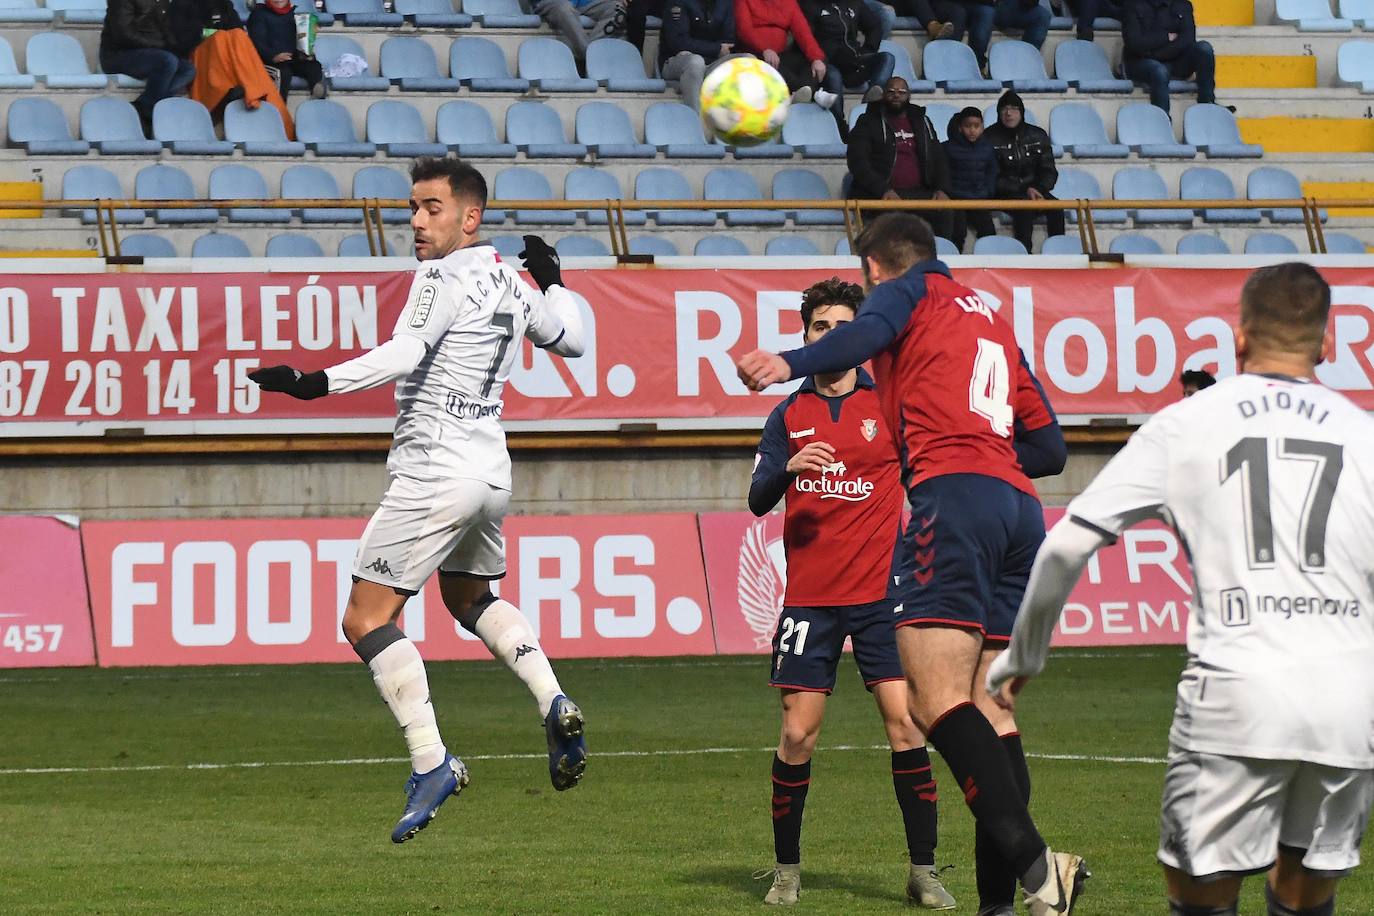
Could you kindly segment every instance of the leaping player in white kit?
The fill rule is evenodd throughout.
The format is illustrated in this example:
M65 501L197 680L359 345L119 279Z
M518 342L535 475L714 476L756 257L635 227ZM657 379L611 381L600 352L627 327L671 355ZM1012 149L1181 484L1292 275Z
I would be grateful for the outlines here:
M1311 265L1290 263L1257 270L1243 287L1236 349L1241 373L1155 414L1071 505L1037 556L1009 649L990 667L987 690L1008 707L1028 677L1041 672L1060 609L1091 555L1136 521L1157 517L1175 525L1192 563L1195 591L1187 638L1189 659L1180 679L1164 784L1158 858L1164 866L1171 913L1180 916L1235 915L1242 877L1267 871L1266 897L1270 916L1325 916L1334 912L1335 882L1358 864L1374 791L1374 419L1343 396L1314 382L1314 367L1330 354L1330 288Z
M440 736L420 653L395 622L405 602L438 570L441 595L451 614L530 687L544 720L554 789L571 789L583 775L586 759L583 713L565 695L527 619L517 607L492 595L489 584L507 572L501 526L511 495L510 460L500 419L503 389L520 351L521 337L560 356L582 355L582 324L575 299L562 285L558 255L539 238L526 235L525 266L543 292L536 292L478 236L488 189L479 171L457 160L424 158L412 166L411 221L419 266L390 340L362 356L309 374L285 365L261 369L249 375L263 389L306 399L376 387L396 380L398 415L388 461L390 485L360 540L342 629L404 732L412 763L405 810L391 835L395 843L405 842L428 824L444 801L468 785L468 768L448 752Z

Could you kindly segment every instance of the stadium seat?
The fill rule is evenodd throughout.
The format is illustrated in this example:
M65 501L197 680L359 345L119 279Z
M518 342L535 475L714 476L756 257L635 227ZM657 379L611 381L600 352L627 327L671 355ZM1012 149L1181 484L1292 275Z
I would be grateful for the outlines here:
M776 200L837 200L839 196L831 192L824 178L817 173L807 169L784 169L774 173L772 181L772 197ZM787 216L797 225L843 225L844 219L842 212L831 210L798 210L788 212Z
M96 25L103 24L107 7L106 0L46 0L45 7L65 25Z
M1192 167L1183 173L1180 183L1180 197L1184 200L1198 200L1213 199L1218 200L1235 199L1237 195L1229 177L1222 171L1208 167ZM1205 222L1247 223L1260 222L1259 211L1234 208L1203 209L1201 214Z
M1345 233L1331 232L1324 235L1327 250L1328 254L1356 254L1363 255L1368 253L1366 245L1356 237Z
M26 68L28 73L43 80L49 89L106 89L110 78L104 73L92 73L81 46L73 36L64 32L38 32L28 40L26 47ZM49 17L52 12L43 10Z
M623 192L618 178L611 172L599 169L579 168L569 172L565 178L564 198L568 200L584 200L588 201L619 200L623 198ZM589 225L606 225L608 220L605 209L591 208L575 212ZM648 219L643 211L625 210L623 214L625 223L631 225L643 225Z
M83 165L69 168L64 172L62 180L62 198L70 200L119 200L128 197L121 188L118 178L104 167ZM142 223L147 216L144 210L121 209L115 211L116 223ZM86 224L95 223L97 219L95 210L89 209L81 211L81 221Z
M336 19L341 19L346 26L377 28L392 28L404 24L404 18L398 13L387 13L382 0L325 0L325 9Z
M1330 31L1341 32L1350 31L1354 24L1351 20L1333 17L1329 0L1276 0L1275 7L1276 18L1281 21L1297 23L1299 31Z
M951 241L941 236L935 236L936 246L936 257L942 259L948 257L957 256L961 254L959 248Z
M982 78L974 53L968 46L960 42L945 40L932 40L925 45L923 53L923 68L927 78L946 91L952 93L975 92L998 92L1002 87L998 81Z
M1128 93L1133 92L1134 84L1129 80L1117 78L1114 74L1103 47L1092 42L1077 40L1069 40L1059 43L1055 48L1055 72L1057 77L1066 81L1081 94Z
M374 143L390 157L444 156L448 151L447 145L430 141L424 121L418 110L407 102L384 100L372 103L368 109L366 119L366 134L368 141Z
M705 175L703 196L705 200L764 200L763 195L753 175L745 170L726 168L713 169ZM754 210L722 210L726 226L773 226L786 224L786 215L782 210Z
M765 245L765 256L812 257L820 256L820 252L814 243L805 237L793 236L783 236L770 239Z
M265 257L302 258L312 258L324 257L323 249L315 238L303 231L275 235L268 240L265 252Z
M848 238L841 238L836 243L834 247L834 253L836 256L851 257L852 253L850 244ZM939 237L937 237L937 249L938 245Z
M747 245L742 241L732 236L717 234L712 234L703 237L697 241L693 253L696 257L734 257L749 256L750 252Z
M519 236L493 236L487 240L496 250L501 257L519 268L522 263L519 257L525 246L523 239Z
M1226 242L1216 234L1204 232L1193 232L1180 237L1176 245L1176 255L1230 255L1231 251Z
M1339 0L1339 13L1340 17L1358 22L1363 31L1374 31L1374 0Z
M0 5L0 23L7 24L32 23L47 23L53 21L54 15L52 10L40 7L35 0L4 0Z
M1297 245L1289 237L1275 233L1260 232L1252 233L1247 237L1244 249L1244 253L1248 255L1297 254L1299 250Z
M160 258L173 258L178 256L174 244L164 237L155 233L143 232L121 238L119 245L120 256L127 257Z
M144 200L162 200L175 201L194 200L201 196L196 191L189 176L179 168L170 165L156 164L141 169L136 175L134 193L136 198ZM158 208L153 214L155 222L175 224L207 222L217 222L219 214L217 210L209 208L174 209L168 208Z
M1039 254L1060 256L1067 255L1082 255L1084 252L1080 236L1076 233L1066 234L1046 237Z
M281 177L281 198L306 200L311 199L344 199L334 178L328 171L314 165L296 165L285 170ZM358 209L304 207L301 212L302 221L309 223L338 222L361 222L363 217L362 211Z
M511 76L503 50L492 40L480 37L464 36L455 40L450 47L450 73L472 92L522 93L530 89L528 80ZM464 7L471 8L471 0Z
M472 25L473 17L465 12L456 12L450 0L395 0L394 11L419 28L464 28Z
M1150 103L1138 102L1124 105L1117 110L1117 127L1118 141L1143 158L1194 158L1198 152L1196 146L1176 142L1172 123L1167 113Z
M252 256L247 244L243 240L236 236L223 233L213 232L198 237L192 245L191 258L245 258Z
M1215 104L1204 104L1200 103L1187 108L1184 115L1184 141L1197 146L1210 158L1260 158L1263 153L1262 147L1256 144L1243 143L1234 115L1227 109Z
M539 16L527 13L522 9L518 0L463 0L463 11L471 15L483 28L501 28L536 29L541 27L542 21Z
M917 74L913 60L905 46L890 39L881 41L880 50L892 54L895 60L893 75L900 77L907 81L909 90L913 94L934 92L936 88L935 83L930 80L920 78ZM856 105L856 109L862 109L864 105Z
M647 77L641 52L627 41L617 38L602 38L588 43L586 55L586 67L587 77L612 92L662 92L666 90L666 83L663 79Z
M611 257L611 252L601 240L592 236L580 235L578 236L567 236L556 241L554 245L555 251L562 257Z
M517 101L506 110L506 142L513 144L523 151L528 158L581 158L587 154L587 149L583 144L568 142L558 111L551 105L535 101Z
M1019 240L1007 236L993 235L979 238L975 241L973 252L974 256L1021 255L1028 255L1027 251Z
M931 103L925 107L927 116L931 122L937 137L948 140L948 127L950 122L958 113L961 109L955 106L942 103Z
M707 142L699 116L692 108L677 102L660 102L650 105L645 114L645 140L670 158L723 159L727 149L722 145Z
M1123 168L1113 174L1113 198L1119 200L1168 200L1172 198L1161 176L1149 168ZM1141 209L1130 211L1136 224L1179 223L1192 223L1193 213L1188 210L1149 210Z
M407 175L390 167L377 165L363 167L353 174L352 196L357 199L391 199L408 200L411 192L411 183ZM380 210L384 223L399 224L409 223L411 216L409 209L404 207L390 207Z
M1052 109L1050 116L1050 135L1053 143L1062 146L1077 158L1127 158L1130 149L1125 145L1112 143L1108 137L1101 118L1091 104L1079 102L1061 102Z
M670 257L680 255L677 246L669 240L655 236L640 236L629 239L629 253L635 255L651 255L655 257Z
M358 140L351 116L346 108L337 102L311 99L301 102L295 112L297 138L314 151L317 157L372 157L376 152L376 144Z
M317 37L314 53L326 74L342 55L350 54L367 61L366 54L358 43L351 38L345 36L322 34ZM359 76L329 78L328 85L332 91L341 91L386 92L390 85L389 79L375 75L357 75Z
M209 113L203 105L188 98L173 97L163 99L155 105L152 117L154 138L180 155L231 155L235 148L234 144L217 138Z
M731 146L732 155L737 159L791 159L794 153L793 148L779 140L750 146Z
M834 115L812 103L790 105L783 127L781 138L783 144L800 151L804 158L845 158L848 148L841 138Z
M1128 232L1117 234L1112 240L1108 249L1111 253L1127 255L1160 255L1164 253L1158 242L1149 236L1139 233Z
M439 108L436 118L436 140L456 152L460 158L491 158L514 159L518 152L513 144L502 143L497 137L495 127L487 110L474 102L462 100L447 102Z
M1246 197L1251 200L1298 199L1305 197L1298 179L1284 168L1266 166L1252 170L1246 178ZM1274 223L1302 223L1304 219L1302 210L1298 208L1261 209L1261 213Z
M372 249L366 234L360 233L355 233L343 237L339 242L337 248L337 257L365 258L373 256Z
M1061 78L1052 80L1047 74L1041 50L1023 41L1005 40L993 44L989 51L989 70L992 79L1019 92L1066 92L1069 87L1068 82Z
M1374 41L1350 40L1342 43L1338 50L1337 59L1337 73L1339 83L1359 86L1362 92L1369 93L1374 92ZM1366 20L1365 30L1374 29L1374 19Z
M629 117L621 106L606 102L586 102L578 108L575 118L576 141L588 147L599 159L618 158L655 158L658 152L653 145L637 142Z
M257 109L248 109L242 100L235 100L225 107L223 124L225 139L240 146L246 156L285 156L300 157L306 152L306 145L302 142L288 140L280 114L276 107L270 104L260 104Z
M635 176L635 199L640 200L684 200L693 201L697 199L681 172L667 168L649 168L641 171ZM660 226L710 226L716 222L716 214L707 210L664 210L647 211L649 216Z
M81 136L103 155L140 155L157 156L163 147L160 142L146 138L137 112L129 102L123 99L106 96L99 96L82 103L79 118Z
M9 106L7 117L7 131L10 145L22 147L31 155L85 155L90 149L90 143L73 138L64 113L55 103L46 98L17 98Z
M571 51L565 44L555 38L537 37L522 40L517 53L517 71L522 78L529 80L532 85L545 92L596 92L598 82L580 76Z
M492 195L495 200L557 200L546 177L534 168L524 167L509 167L496 174ZM576 223L576 212L569 210L534 210L522 209L511 211L517 224L571 225Z
M277 196L269 192L265 179L254 167L240 164L226 164L217 167L210 173L208 197L213 200L266 200L273 199ZM228 213L229 223L288 223L291 218L290 210L262 208L229 208Z
M414 37L392 37L382 43L380 54L380 67L382 76L398 86L403 92L457 92L460 87L459 79L443 76L439 71L436 57L431 46L422 39Z
M1054 196L1060 200L1073 200L1077 199L1100 200L1105 197L1096 178L1090 173L1082 169L1068 166L1058 168L1058 180L1053 190ZM1127 221L1128 215L1125 209L1096 209L1092 211L1093 222L1101 224L1123 223ZM1065 211L1065 218L1070 223L1077 223L1077 214L1072 211Z
M30 89L36 85L35 77L29 74L20 73L11 47L8 40L0 35L0 89Z

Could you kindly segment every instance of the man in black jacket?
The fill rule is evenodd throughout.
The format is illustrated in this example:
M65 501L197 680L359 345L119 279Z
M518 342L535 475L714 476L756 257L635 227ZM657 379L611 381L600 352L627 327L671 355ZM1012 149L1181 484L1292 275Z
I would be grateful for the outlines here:
M838 97L830 109L839 122L842 134L848 131L843 115L843 95L845 88L867 87L869 91L864 100L871 102L882 98L883 88L895 69L895 58L891 53L879 50L882 24L880 18L861 0L801 0L801 7L816 40L825 54L827 67L822 87Z
M170 50L176 43L170 24L169 0L108 0L99 48L99 63L105 73L123 73L145 81L145 91L133 102L147 130L157 101L177 94L190 85L196 73L191 62Z
M949 176L944 150L924 108L911 103L907 82L898 76L886 81L883 99L869 103L849 133L847 160L852 179L851 194L855 199L901 200L906 199L949 200ZM921 214L937 234L949 237L949 215L946 211L922 210Z
M659 64L662 77L667 80L678 80L683 101L699 111L701 86L708 66L730 55L735 41L734 0L667 0L659 37Z
M1121 20L1124 14L1123 0L1067 0L1068 5L1076 17L1076 30L1078 40L1094 41L1094 21L1100 17Z
M1192 4L1187 0L1126 0L1123 17L1124 67L1129 78L1148 87L1152 103L1166 112L1170 110L1169 81L1196 75L1199 103L1215 103L1215 54L1209 42L1197 40Z
M1057 181L1052 144L1047 133L1040 128L1026 123L1024 104L1015 92L1009 90L997 101L998 123L987 129L985 135L991 143L997 158L996 198L1003 200L1056 200L1051 192ZM1013 235L1031 252L1033 223L1041 215L1045 216L1048 235L1064 235L1065 219L1063 210L1018 210L1010 211L1013 224Z

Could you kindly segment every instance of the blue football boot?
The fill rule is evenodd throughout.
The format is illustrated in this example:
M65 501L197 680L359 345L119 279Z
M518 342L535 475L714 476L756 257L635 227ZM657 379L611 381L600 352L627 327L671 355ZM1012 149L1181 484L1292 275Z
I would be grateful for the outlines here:
M587 754L584 736L584 717L578 706L565 696L560 694L555 699L545 720L545 725L549 756L549 769L553 787L560 792L576 786L585 771Z
M440 806L451 796L457 796L470 782L468 770L461 760L447 754L444 762L433 770L424 774L412 773L406 785L407 802L404 812L391 834L392 842L399 844L413 838L419 831L425 828L436 815Z

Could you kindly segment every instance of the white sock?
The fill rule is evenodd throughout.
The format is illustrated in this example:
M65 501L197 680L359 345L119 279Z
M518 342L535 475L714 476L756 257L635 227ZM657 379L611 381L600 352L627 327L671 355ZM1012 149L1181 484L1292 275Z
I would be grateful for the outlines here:
M447 752L440 735L430 697L425 668L419 652L410 640L401 635L368 659L367 663L380 694L401 726L411 758L413 772L422 774L429 772L443 763Z
M497 599L482 611L475 624L474 631L496 658L506 664L509 669L525 683L537 702L541 718L546 718L554 700L562 691L552 668L524 614L512 604L502 599Z

